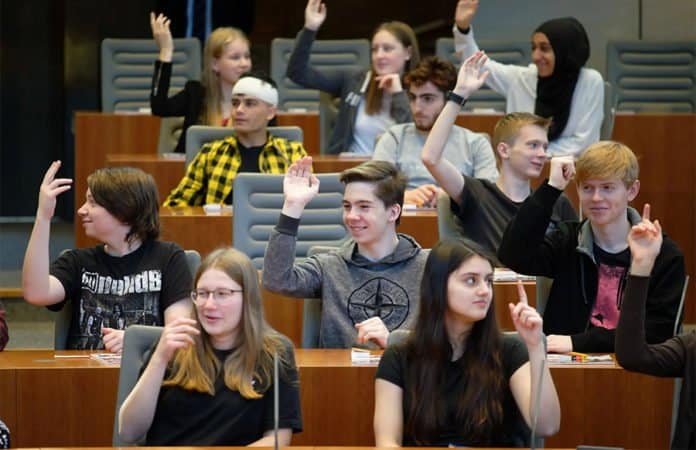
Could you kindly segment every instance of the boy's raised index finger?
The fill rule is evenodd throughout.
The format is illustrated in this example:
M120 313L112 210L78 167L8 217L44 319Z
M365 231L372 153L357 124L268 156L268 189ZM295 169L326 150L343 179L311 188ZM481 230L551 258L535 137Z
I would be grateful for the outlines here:
M47 170L45 174L43 179L44 183L47 183L53 180L55 176L61 165L61 160L56 160L58 161L53 161Z

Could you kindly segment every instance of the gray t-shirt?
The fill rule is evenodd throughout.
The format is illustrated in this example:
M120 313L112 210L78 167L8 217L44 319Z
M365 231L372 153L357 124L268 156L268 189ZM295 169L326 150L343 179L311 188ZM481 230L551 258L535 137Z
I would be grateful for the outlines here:
M495 255L501 242L504 231L510 221L520 208L522 202L514 202L503 193L494 182L474 178L464 175L465 183L460 199L461 208L455 201L451 201L451 210L458 220L463 236L476 242ZM554 206L550 228L560 221L577 221L577 215L571 203L565 195L560 195Z
M413 122L391 126L382 136L377 143L372 159L389 161L396 165L408 178L408 189L413 189L426 184L438 184L421 161L421 152L428 134L419 133ZM443 151L443 158L449 161L462 173L468 176L494 181L498 176L495 159L491 145L485 135L473 132L467 129L454 125L451 130Z

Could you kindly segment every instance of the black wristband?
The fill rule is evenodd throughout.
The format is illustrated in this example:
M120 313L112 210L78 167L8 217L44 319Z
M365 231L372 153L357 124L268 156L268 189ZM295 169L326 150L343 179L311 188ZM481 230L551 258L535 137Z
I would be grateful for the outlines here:
M456 27L458 31L462 34L469 34L471 28L469 27L465 29L463 29L457 25L455 24Z
M457 104L461 107L462 107L466 104L467 99L457 94L452 91L448 91L446 95L446 99L447 101L451 101Z

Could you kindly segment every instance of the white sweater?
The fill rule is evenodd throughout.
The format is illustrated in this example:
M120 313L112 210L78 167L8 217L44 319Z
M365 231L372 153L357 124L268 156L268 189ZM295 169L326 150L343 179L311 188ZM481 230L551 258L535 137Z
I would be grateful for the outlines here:
M593 143L599 140L601 124L603 119L604 87L602 76L594 69L582 68L573 95L568 121L559 138L551 142L548 149L550 155L572 154L578 155ZM503 64L489 59L485 67L490 73L486 82L493 90L506 97L506 112L534 112L535 107L537 80L537 67L533 64L522 66ZM461 33L455 25L453 29L455 48L462 61L479 50L474 38L473 28L466 34Z

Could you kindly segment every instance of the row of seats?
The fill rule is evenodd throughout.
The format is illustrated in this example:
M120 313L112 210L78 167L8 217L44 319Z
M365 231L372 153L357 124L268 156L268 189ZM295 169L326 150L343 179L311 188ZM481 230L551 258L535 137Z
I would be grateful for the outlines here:
M610 41L607 45L607 80L614 86L618 110L674 112L696 112L696 42ZM149 107L149 93L154 61L159 54L154 39L105 39L102 43L102 111L109 112ZM314 111L327 107L317 91L296 85L285 76L286 67L294 45L294 39L276 37L271 44L271 76L278 83L280 99L279 110L304 109ZM310 60L313 66L324 69L346 70L368 67L370 59L370 42L365 39L349 40L319 40L314 43ZM196 38L176 39L170 95L180 90L188 79L199 79L201 70L200 44ZM528 64L532 58L528 41L482 41L478 43L492 58L501 62L515 64ZM467 109L486 108L504 111L504 98L487 88L478 91L467 104ZM436 43L436 54L458 65L459 61L454 51L453 38L439 38Z

